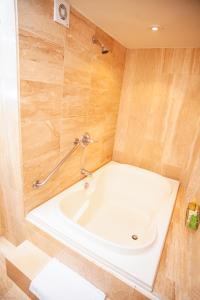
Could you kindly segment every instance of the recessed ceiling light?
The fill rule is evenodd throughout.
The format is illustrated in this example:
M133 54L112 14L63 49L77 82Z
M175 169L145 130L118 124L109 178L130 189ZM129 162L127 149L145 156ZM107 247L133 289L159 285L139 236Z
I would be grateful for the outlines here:
M159 30L160 28L160 26L158 25L152 25L151 28L151 30L155 32Z

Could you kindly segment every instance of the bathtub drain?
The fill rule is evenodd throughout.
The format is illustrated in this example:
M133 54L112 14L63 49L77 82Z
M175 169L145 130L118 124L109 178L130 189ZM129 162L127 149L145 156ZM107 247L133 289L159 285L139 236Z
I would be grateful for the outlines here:
M136 235L132 235L132 239L135 240L139 239L138 238L138 236Z

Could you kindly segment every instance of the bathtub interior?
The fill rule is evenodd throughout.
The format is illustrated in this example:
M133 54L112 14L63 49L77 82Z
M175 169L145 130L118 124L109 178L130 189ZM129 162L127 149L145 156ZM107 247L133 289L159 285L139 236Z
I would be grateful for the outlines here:
M90 180L88 189L84 189L84 181L79 190L75 191L60 201L59 206L61 211L66 217L97 237L102 239L106 242L121 247L133 249L141 249L150 245L156 239L156 223L155 216L164 201L170 196L171 190L170 185L165 178L154 173L136 168L113 163L108 166L100 172L94 178Z
M110 162L96 171L92 179L89 179L90 187L85 191L84 184L87 178L77 183L53 198L34 209L25 218L31 223L71 249L79 253L95 264L110 272L123 281L139 290L148 291L152 291L152 289L165 240L177 193L179 186L179 182L139 168L114 162ZM136 234L138 230L139 239L135 241L130 241L130 236Z
M104 170L104 174L102 178L104 188L102 189L107 197L107 201L112 201L113 198L121 202L125 206L129 207L133 206L146 212L149 214L153 214L159 210L170 196L172 189L170 184L165 177L147 170L123 164L116 164L114 163Z

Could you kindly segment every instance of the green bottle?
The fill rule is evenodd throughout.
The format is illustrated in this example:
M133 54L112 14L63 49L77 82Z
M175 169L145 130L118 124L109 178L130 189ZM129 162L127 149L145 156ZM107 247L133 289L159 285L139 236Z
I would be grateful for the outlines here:
M186 224L187 228L194 230L197 230L199 225L200 217L200 212L199 205L194 202L190 202L188 205L186 216Z

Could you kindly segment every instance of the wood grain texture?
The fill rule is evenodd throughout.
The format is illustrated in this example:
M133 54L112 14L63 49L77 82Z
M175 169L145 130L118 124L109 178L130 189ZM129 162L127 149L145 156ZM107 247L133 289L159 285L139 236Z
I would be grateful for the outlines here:
M196 201L200 203L200 93L200 49L141 49L128 51L125 70L115 144L113 158L118 161L135 165L146 168L172 178L179 179L184 189L180 191L161 261L154 289L163 300L200 300L200 279L199 274L200 257L197 250L200 242L200 232L188 232L184 224L187 202L196 197Z
M15 1L7 0L9 1L1 2L0 16L1 22L0 30L1 42L1 50L0 63L1 67L0 78L1 83L0 94L0 175L0 210L3 212L2 217L5 236L14 243L20 242L23 238L23 234L24 230L22 224L20 223L24 216L24 211L22 189L21 155L20 140L19 96L18 92L17 45L17 34L15 10ZM10 15L9 21L8 23L7 15L8 10Z
M200 258L198 248L200 241L200 231L194 232L189 231L185 226L184 220L187 203L185 200L185 192L181 187L177 200L172 220L166 241L155 283L154 291L161 296L161 299L172 300L196 300L200 299L200 275L199 271L200 263Z
M43 190L33 191L31 187L33 181L46 176L48 172L69 149L75 136L87 130L99 141L87 150L86 167L92 170L111 160L123 70L125 49L99 29L74 11L71 16L71 28L67 29L52 21L53 1L31 1L19 0L20 58L20 97L23 161L24 199L26 211L27 211L50 198L80 178L78 171L80 167L81 151L76 154L58 173ZM185 211L188 201L195 195L200 204L200 186L199 181L200 159L200 49L152 49L128 51L114 153L115 160L141 166L173 178L180 179L186 190L186 194L182 192L179 196L174 213L172 222L160 264L154 290L164 300L200 300L200 283L199 232L189 233L184 226ZM24 238L23 215L23 204L21 192L15 191L21 179L19 159L21 149L13 147L13 138L18 136L19 130L15 123L18 112L18 104L16 100L12 105L8 102L3 103L10 109L0 119L4 129L12 124L14 131L6 131L11 137L9 147L2 148L10 164L8 168L2 168L2 172L8 180L4 187L4 214L9 239L14 241ZM141 299L141 296L118 280L114 279L78 255L42 239L42 233L38 238L37 231L26 233L30 238L37 241L38 246L46 248L89 279L95 282L116 299ZM17 294L11 284L6 279L0 282L0 299L27 299ZM102 57L98 47L90 42L94 32L113 50L110 54Z
M4 211L3 201L3 197L2 192L0 187L0 236L4 234L5 228L5 224L4 215L3 211Z
M3 300L30 300L30 298L23 293L21 289L20 289L15 285L13 281L8 278L6 271L5 259L3 255L0 252L0 299Z
M29 287L31 283L30 277L29 279L24 273L8 260L6 258L6 265L7 275L22 291L32 300L39 300L29 291Z
M36 300L38 299L29 289L31 282L41 271L48 264L51 259L47 254L42 251L37 247L36 248L33 244L26 240L26 241L21 244L17 247L14 247L14 249L8 253L5 254L6 258L6 265L7 273L8 277L14 281L16 285L20 287L31 299Z
M112 154L123 73L126 49L86 19L72 9L70 20L70 28L67 29L53 21L53 1L39 0L32 1L18 0L19 22L20 68L21 119L23 163L24 193L25 210L27 211L47 200L80 179L81 158L84 151L78 151L59 171L45 187L37 191L32 189L32 184L36 179L44 178L72 146L75 138L88 131L99 143L89 146L85 158L85 167L93 171L112 159ZM99 46L92 44L92 37L95 33L112 51L106 55L102 55Z
M114 159L118 161L128 163L146 168L170 177L180 180L182 184L187 185L195 159L200 154L200 96L199 92L200 86L200 49L152 49L144 50L136 50L128 51L127 56L118 123L114 152Z

